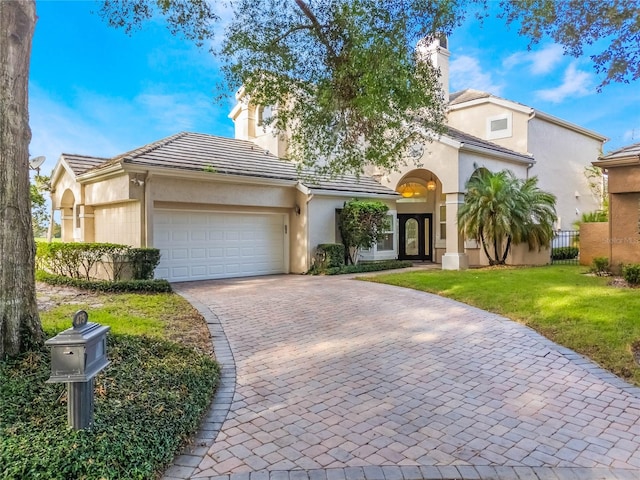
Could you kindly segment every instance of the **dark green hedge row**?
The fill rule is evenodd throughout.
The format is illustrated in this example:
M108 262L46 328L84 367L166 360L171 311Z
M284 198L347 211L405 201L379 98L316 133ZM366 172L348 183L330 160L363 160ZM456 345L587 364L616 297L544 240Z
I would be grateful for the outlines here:
M551 257L554 260L569 260L577 258L579 253L579 248L575 247L560 247L556 248L552 248Z
M126 273L135 280L148 280L153 279L154 271L160 260L160 251L155 248L135 248L124 245L105 243L59 243L37 242L36 261L38 269L47 271L54 274L72 278L89 280L95 276L99 266L103 276L108 275L111 280L120 280Z
M172 291L170 283L165 279L147 280L109 281L105 280L86 280L51 274L38 269L36 273L36 280L44 282L51 285L64 286L68 286L93 291L122 293L127 292L136 293L166 293Z
M353 273L362 273L404 268L411 267L412 263L411 261L390 260L386 261L366 262L355 265L345 265L341 267L331 268L327 269L324 273L327 275L335 275Z
M11 361L0 362L0 460L0 478L8 480L35 479L65 480L70 479L155 479L169 464L175 455L197 429L204 414L207 410L219 379L219 365L209 357L184 346L149 338L109 334L108 339L108 355L112 363L96 377L94 425L88 430L74 431L67 428L65 384L44 384L50 373L49 351L31 352Z

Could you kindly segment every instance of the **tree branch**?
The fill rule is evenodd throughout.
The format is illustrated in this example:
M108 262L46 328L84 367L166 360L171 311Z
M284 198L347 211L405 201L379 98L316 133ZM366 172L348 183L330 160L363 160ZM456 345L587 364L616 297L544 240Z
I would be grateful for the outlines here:
M291 34L297 31L304 30L310 30L314 29L314 25L299 25L291 28L271 41L268 45L272 46L278 43L282 40L287 37Z
M332 45L329 38L325 34L322 26L315 15L311 10L309 6L302 0L295 0L296 4L307 18L311 21L313 28L316 32L320 41L325 45L328 50L331 57L333 58L337 58L337 54Z

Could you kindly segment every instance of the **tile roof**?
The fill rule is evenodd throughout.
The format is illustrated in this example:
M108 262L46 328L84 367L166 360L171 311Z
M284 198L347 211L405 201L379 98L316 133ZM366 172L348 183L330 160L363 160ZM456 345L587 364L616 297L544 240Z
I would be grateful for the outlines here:
M313 189L372 194L397 195L395 191L379 183L371 177L363 176L345 175L337 178L317 177L312 174L300 175L294 164L271 154L250 141L189 132L182 132L108 159L103 159L101 164L94 165L93 171L98 171L103 168L119 163L151 168L162 168L203 172L210 171L220 174L244 176L295 182L300 181L306 186ZM79 172L74 170L77 175L88 171Z
M464 144L466 144L484 148L500 153L519 157L530 163L535 160L531 155L520 153L501 146L497 144L473 136L451 127L447 127L447 133L446 135Z
M76 175L79 175L95 167L103 164L110 159L104 158L87 156L83 155L69 154L62 154L62 156L66 162Z
M640 143L636 143L619 149L609 153L600 157L599 160L612 160L616 159L636 156L640 157Z

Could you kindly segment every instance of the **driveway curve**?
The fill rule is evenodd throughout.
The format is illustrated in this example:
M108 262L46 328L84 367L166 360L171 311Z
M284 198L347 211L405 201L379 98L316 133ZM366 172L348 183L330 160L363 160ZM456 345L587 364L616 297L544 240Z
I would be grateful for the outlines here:
M430 294L346 278L289 275L177 284L175 290L189 300L207 318L223 373L221 386L194 446L175 459L164 479L208 478L239 480L407 480L430 479L640 479L640 391L571 351L553 343L528 328L497 315Z

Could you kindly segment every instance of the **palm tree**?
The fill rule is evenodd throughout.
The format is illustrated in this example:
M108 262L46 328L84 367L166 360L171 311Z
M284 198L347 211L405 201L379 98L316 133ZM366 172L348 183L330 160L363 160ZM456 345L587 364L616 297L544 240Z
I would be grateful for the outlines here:
M458 211L458 226L467 238L473 238L480 242L491 265L504 265L512 244L528 243L530 249L548 246L553 237L553 224L556 220L555 205L556 198L553 194L540 190L537 185L538 179L534 177L524 180L518 179L510 170L503 170L495 173L483 168L475 171L466 184L465 202ZM489 244L493 245L493 256L489 251Z

